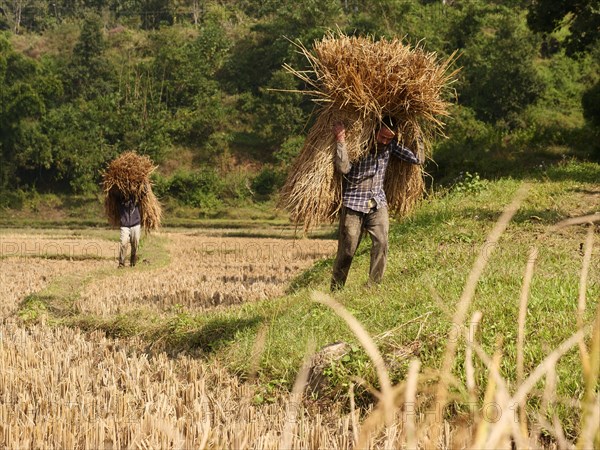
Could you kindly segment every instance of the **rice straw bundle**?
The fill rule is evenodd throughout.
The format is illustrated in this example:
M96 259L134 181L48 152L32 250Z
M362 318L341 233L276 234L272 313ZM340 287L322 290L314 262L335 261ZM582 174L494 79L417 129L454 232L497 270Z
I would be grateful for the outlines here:
M327 35L315 43L311 52L301 45L296 44L313 69L308 71L298 71L287 65L283 67L312 88L301 92L311 96L320 107L316 121L310 130L301 151L283 187L280 205L289 210L293 221L303 222L305 231L320 223L333 220L339 211L341 199L341 177L334 171L333 162L336 147L332 131L333 122L342 121L346 127L346 141L350 159L353 163L367 152L374 141L376 128L383 117L389 115L397 120L399 141L416 152L418 140L423 142L421 160L430 155L431 141L435 133L440 132L444 124L440 118L448 115L449 102L443 98L457 71L449 73L449 66L455 59L455 55L440 63L434 53L428 53L418 47L412 48L403 44L397 39L376 41L371 38L347 36L338 31ZM387 169L385 187L390 211L399 214L406 214L424 193L423 168L392 158Z
M103 174L103 189L105 196L105 211L111 226L120 227L119 196L133 198L139 203L142 228L147 232L159 228L162 216L162 210L159 202L152 190L150 178L150 174L157 168L148 156L142 156L133 151L129 151L122 154L111 162Z

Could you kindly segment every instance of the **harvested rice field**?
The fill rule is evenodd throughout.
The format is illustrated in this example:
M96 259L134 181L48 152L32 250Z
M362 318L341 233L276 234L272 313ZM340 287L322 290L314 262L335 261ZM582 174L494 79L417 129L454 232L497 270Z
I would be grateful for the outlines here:
M331 410L328 418L319 413L306 416L283 395L268 403L256 403L256 386L249 382L242 383L219 366L185 354L174 356L162 352L146 353L136 338L110 338L104 333L46 323L45 317L26 325L22 313L33 299L74 298L77 313L105 317L113 316L129 311L148 311L165 315L175 307L199 311L272 298L282 294L293 277L319 259L332 256L336 242L324 239L257 238L229 237L218 231L164 231L152 236L153 244L161 250L151 253L142 240L139 265L117 270L118 242L116 232L89 230L76 231L6 231L0 232L0 327L0 448L277 448L284 423L292 423L297 431L294 436L312 447L347 448L352 436L350 416Z
M156 270L137 271L124 278L119 273L88 285L83 291L78 304L80 311L102 315L111 315L125 312L131 308L158 311L167 311L178 305L193 311L271 298L282 294L291 278L320 258L333 255L335 243L331 241L313 240L293 240L214 237L178 233L169 235L168 249L171 260L167 266ZM139 263L150 267L153 262L143 259Z
M0 344L0 440L3 448L101 449L136 448L158 449L163 448L276 448L279 441L278 435L286 419L287 400L282 397L273 403L258 405L254 403L255 393L252 384L242 384L223 369L186 356L171 359L164 354L150 356L135 350L135 342L108 339L101 333L84 334L77 330L38 325L25 329L5 317ZM309 417L301 415L294 419L303 441L330 448L347 447L349 419L339 413L335 422L318 414Z

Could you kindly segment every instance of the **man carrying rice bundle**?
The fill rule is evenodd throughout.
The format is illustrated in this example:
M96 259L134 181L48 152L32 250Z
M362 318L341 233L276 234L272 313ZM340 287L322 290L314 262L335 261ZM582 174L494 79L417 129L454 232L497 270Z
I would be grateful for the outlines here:
M304 82L308 89L303 91L319 105L312 125L282 189L279 205L290 212L291 220L307 231L317 225L333 221L339 217L340 229L338 250L333 270L331 289L336 290L344 286L352 260L364 231L369 233L372 241L369 282L378 283L382 280L387 260L389 216L404 217L417 206L425 191L423 162L431 157L433 138L441 132L444 125L443 118L448 116L455 71L449 71L456 55L440 61L435 53L427 52L419 46L406 45L398 39L351 36L339 32L330 32L313 44L312 51L299 44L298 48L310 65L310 70L297 70L286 64L284 68Z
M387 260L389 220L387 200L384 189L385 175L391 156L412 164L421 164L419 158L409 149L398 143L396 139L396 125L393 118L386 116L379 125L375 135L375 141L370 151L353 164L349 160L345 137L345 126L340 122L336 122L332 128L336 139L335 170L343 176L342 189L342 208L340 212L338 246L331 283L331 290L335 291L344 286L355 253L365 231L369 233L372 243L370 259L369 282L376 283L381 282L385 269Z
M151 173L157 168L148 157L139 155L133 151L129 151L122 154L111 162L103 175L103 188L105 195L105 211L110 224L120 229L119 263L118 268L124 268L128 245L131 245L130 266L135 267L137 260L137 256L142 228L147 232L158 229L162 218L162 212L160 204L153 192L150 177Z

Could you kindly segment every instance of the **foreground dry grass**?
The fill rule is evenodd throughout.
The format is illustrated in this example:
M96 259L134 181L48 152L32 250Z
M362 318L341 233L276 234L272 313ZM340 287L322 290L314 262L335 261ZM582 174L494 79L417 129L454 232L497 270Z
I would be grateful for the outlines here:
M253 403L255 393L252 384L241 384L222 369L185 356L173 360L162 354L151 357L135 350L135 343L109 339L100 334L85 335L76 330L60 328L53 329L40 325L26 329L5 320L0 341L0 444L2 448L108 449L113 448L261 448L278 448L279 432L284 428L286 399L281 398L273 404L258 406ZM351 438L350 419L330 410L329 416L300 414L296 417L299 433L298 439L314 448L348 448Z

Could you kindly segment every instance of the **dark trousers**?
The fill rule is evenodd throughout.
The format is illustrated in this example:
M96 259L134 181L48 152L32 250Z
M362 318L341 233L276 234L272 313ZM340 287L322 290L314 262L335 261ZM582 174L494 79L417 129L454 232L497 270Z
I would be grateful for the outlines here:
M368 213L362 213L343 207L340 214L338 246L331 284L331 289L335 290L344 286L355 253L361 241L364 231L368 232L371 237L372 244L370 256L369 280L378 284L382 279L386 266L388 246L389 219L387 207L377 209Z

